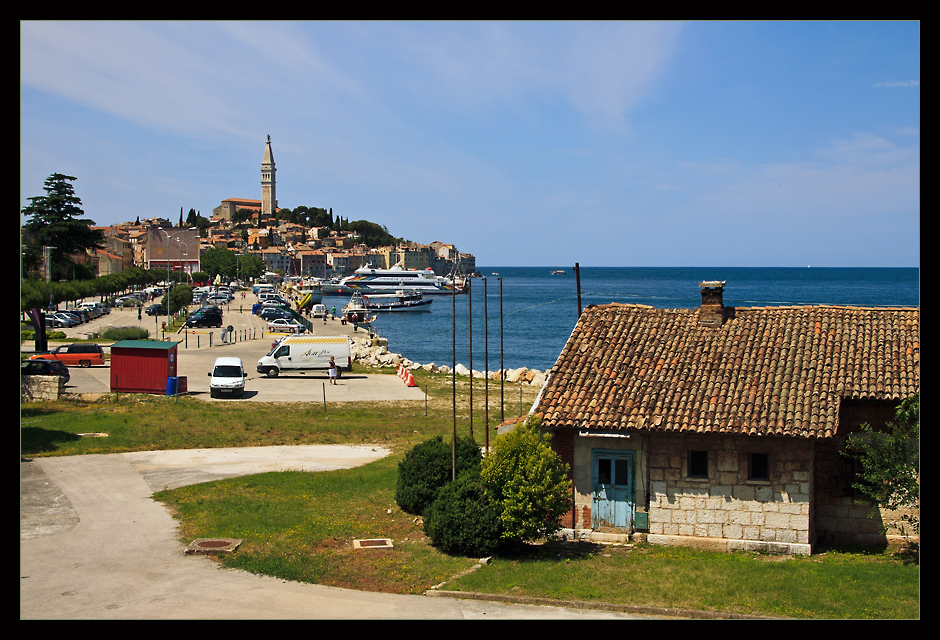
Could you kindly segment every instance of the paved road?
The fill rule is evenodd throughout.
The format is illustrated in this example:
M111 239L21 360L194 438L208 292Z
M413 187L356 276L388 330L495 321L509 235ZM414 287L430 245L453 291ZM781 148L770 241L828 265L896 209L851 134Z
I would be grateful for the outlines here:
M164 506L150 498L154 490L224 477L282 469L325 470L359 465L389 454L381 448L317 445L289 447L269 447L36 458L21 463L20 619L562 619L578 620L645 617L619 613L413 595L384 594L297 583L224 568L204 556L184 554L184 543L176 539L176 523Z

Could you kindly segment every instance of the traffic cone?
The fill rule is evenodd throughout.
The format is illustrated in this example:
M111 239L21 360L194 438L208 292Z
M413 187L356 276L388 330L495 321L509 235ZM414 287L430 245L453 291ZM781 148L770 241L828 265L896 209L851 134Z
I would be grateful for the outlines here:
M409 371L408 374L406 383L408 387L416 387L417 385L412 372Z

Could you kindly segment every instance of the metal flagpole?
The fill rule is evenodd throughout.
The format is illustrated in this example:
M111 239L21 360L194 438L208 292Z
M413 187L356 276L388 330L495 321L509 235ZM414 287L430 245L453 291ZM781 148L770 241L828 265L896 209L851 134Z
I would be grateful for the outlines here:
M484 368L485 390L485 450L489 451L489 428L488 405L488 384L489 376L488 345L488 309L487 282L485 277L483 278L484 286L484 309L485 331L485 364Z

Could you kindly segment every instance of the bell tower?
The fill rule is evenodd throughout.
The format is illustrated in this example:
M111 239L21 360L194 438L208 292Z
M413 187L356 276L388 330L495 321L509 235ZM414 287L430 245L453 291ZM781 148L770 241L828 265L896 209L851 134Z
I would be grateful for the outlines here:
M262 197L261 212L262 216L268 215L273 216L276 212L277 207L275 175L276 171L271 144L270 135L267 135L267 142L261 166L261 181Z

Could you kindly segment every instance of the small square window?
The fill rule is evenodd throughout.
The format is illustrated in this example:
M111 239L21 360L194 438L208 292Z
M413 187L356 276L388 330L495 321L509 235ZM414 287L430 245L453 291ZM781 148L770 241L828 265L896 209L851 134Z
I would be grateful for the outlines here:
M698 478L708 478L708 456L706 451L689 451L688 466L688 476Z
M749 461L748 480L761 480L770 481L769 466L769 454L765 453L751 453L749 456Z

